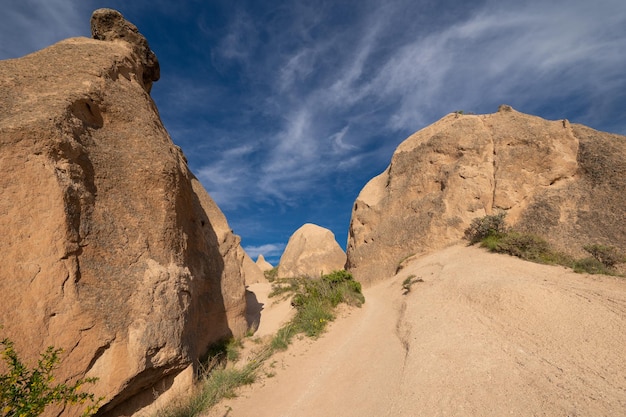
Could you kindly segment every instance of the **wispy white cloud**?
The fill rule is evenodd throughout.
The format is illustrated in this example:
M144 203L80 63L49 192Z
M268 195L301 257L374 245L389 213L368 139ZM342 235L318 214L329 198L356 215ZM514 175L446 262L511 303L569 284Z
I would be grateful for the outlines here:
M219 67L228 67L234 60L240 65L248 66L253 53L257 46L258 42L258 29L252 17L242 9L238 9L229 26L225 35L213 49L212 47L214 63Z
M244 249L251 258L256 259L259 255L263 255L266 258L273 258L280 257L286 246L285 244L281 243L274 243L272 244L265 244L257 246L245 246Z
M90 36L89 19L92 10L87 6L71 0L26 0L12 2L11 6L3 5L0 15L1 38L0 47L0 59L16 58L43 48L68 37L85 36Z
M608 88L626 64L626 58L615 51L626 50L625 39L619 23L624 21L624 12L615 13L607 6L596 12L584 1L549 4L542 2L501 5L493 3L478 7L439 26L407 26L404 31L398 31L396 19L411 3L395 1L378 10L365 3L355 14L361 13L348 29L324 26L324 7L305 17L297 14L278 31L266 30L266 44L252 43L259 51L242 44L243 40L262 32L251 19L238 15L220 46L222 56L240 60L252 85L261 85L270 97L251 96L251 100L274 122L270 128L253 132L265 147L256 149L262 160L241 170L242 157L225 152L219 160L207 162L201 173L220 204L245 204L246 198L264 201L269 197L285 204L293 204L331 176L381 158L373 149L389 154L405 133L414 131L453 110L494 111L504 101L531 111L540 102L581 92L602 99L594 91ZM390 136L391 142L377 140L373 134Z

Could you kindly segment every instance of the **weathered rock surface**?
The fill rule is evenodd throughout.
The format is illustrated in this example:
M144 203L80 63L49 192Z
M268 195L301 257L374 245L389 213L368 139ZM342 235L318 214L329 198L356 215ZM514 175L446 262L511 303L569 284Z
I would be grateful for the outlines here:
M547 239L558 248L573 255L582 255L582 244L601 243L626 248L626 137L597 131L581 125L571 124L566 120L550 121L517 112L508 106L502 106L497 113L488 115L469 115L451 114L411 136L398 147L388 168L364 187L354 204L347 248L347 267L358 280L366 283L392 276L402 258L439 249L460 240L471 219L504 210L508 213L507 222L524 231L537 234Z
M336 270L340 270L344 268L346 260L346 255L335 239L334 234L329 230L313 224L305 224L293 233L289 240L284 252L279 261L277 276L282 278L306 276L311 277L316 277Z
M143 70L141 75L143 84L149 93L153 82L158 81L160 77L160 66L157 57L150 48L146 38L139 32L136 26L126 20L120 12L112 9L102 8L93 12L91 19L91 30L93 39L108 41L122 40L128 42L133 49L134 54L140 61L141 67Z
M268 271L274 268L264 257L261 253L257 258L256 263L257 265L263 272Z
M189 170L180 149L173 144L148 93L152 81L158 78L158 63L139 34L139 45L130 36L109 37L108 32L101 37L112 41L81 38L69 39L22 58L0 62L0 251L4 259L0 266L0 320L3 335L15 340L17 350L31 364L49 344L64 349L63 362L56 375L59 381L87 376L100 378L91 391L106 398L98 416L130 415L173 392L189 387L195 366L210 344L221 338L245 333L245 291L239 238L233 234L223 214ZM127 22L122 24L136 34L136 28ZM102 25L97 23L95 36L99 38ZM62 414L69 415L83 410L71 409Z

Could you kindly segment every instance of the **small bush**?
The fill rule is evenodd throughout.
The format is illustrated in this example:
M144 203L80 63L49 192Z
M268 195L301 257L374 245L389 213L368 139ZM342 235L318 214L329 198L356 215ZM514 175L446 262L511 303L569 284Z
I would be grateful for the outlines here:
M269 270L265 271L264 270L264 275L267 280L271 283L275 281L277 279L278 267L275 267Z
M553 249L546 240L536 235L520 233L506 227L504 223L505 214L501 213L494 216L487 216L473 220L470 226L465 232L465 236L472 244L480 242L481 246L493 252L509 254L528 261L545 264L558 265L569 267L580 273L615 275L616 271L612 268L619 263L626 262L626 257L613 247L595 244L584 246L584 250L590 253L593 257L576 260L569 256Z
M603 263L596 259L591 257L578 260L572 261L572 267L575 272L580 273L596 274L613 275L614 273L611 269L607 268Z
M598 244L593 244L591 245L586 245L582 248L588 252L591 256L605 267L608 268L613 268L615 265L626 262L626 258L623 254L619 252L617 248L611 246L607 246Z
M465 238L470 241L470 244L474 244L480 242L484 239L491 236L498 237L506 234L508 230L505 223L506 212L502 212L495 215L487 215L483 217L473 219L469 226L464 233Z
M493 236L489 236L482 244L486 246L491 250L496 252L503 253L518 257L522 259L542 263L551 263L555 256L547 241L537 236L528 234L521 234L514 231L499 237Z
M2 347L1 355L7 369L6 373L0 374L0 407L3 417L33 417L41 415L48 405L65 405L88 404L82 416L89 416L95 413L103 398L96 399L94 394L80 391L82 385L95 383L97 378L88 378L80 379L73 384L53 384L54 378L53 372L59 367L61 350L50 347L41 355L36 367L29 369L19 358L11 340L5 338L0 343Z

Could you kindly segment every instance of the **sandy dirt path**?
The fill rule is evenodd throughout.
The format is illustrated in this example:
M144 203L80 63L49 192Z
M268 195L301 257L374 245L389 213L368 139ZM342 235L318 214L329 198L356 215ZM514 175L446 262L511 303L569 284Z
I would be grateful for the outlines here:
M276 355L268 364L266 372L274 375L241 390L239 398L224 401L211 410L210 417L281 416L558 416L626 416L626 279L576 274L564 268L532 264L508 256L489 254L478 248L455 246L413 261L395 277L365 290L366 304L360 309L344 311L323 336L315 341L299 340L286 352ZM414 284L409 294L403 295L402 281L409 274L424 280Z

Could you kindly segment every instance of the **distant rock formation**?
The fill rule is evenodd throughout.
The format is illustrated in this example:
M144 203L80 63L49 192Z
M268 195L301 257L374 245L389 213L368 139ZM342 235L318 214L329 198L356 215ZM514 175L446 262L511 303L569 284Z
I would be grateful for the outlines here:
M313 224L305 224L296 231L290 238L283 254L280 259L278 267L277 275L282 278L303 276L316 277L336 270L340 270L344 268L346 260L346 255L335 239L334 234L329 230Z
M257 259L256 262L257 265L263 272L268 271L274 268L269 262L267 262L262 254L260 254Z
M249 256L241 247L240 250L242 258L241 260L242 266L242 274L244 278L245 284L248 285L263 282L267 282L263 272L259 267Z
M520 230L537 234L547 239L558 248L574 255L580 255L582 245L596 242L626 248L626 137L597 131L581 125L571 124L566 120L550 121L517 112L508 106L502 106L497 113L488 115L464 115L453 113L416 133L399 145L388 168L365 186L354 203L347 250L347 266L359 281L369 283L393 275L400 261L408 256L442 248L461 239L472 219L501 211L508 212L507 221Z
M60 382L85 376L99 378L92 391L107 398L98 416L127 416L190 386L196 364L211 344L224 337L243 335L246 330L242 248L222 213L187 167L185 159L164 128L149 93L152 82L158 79L158 61L134 26L113 11L96 11L93 18L94 39L72 38L22 58L0 62L0 214L0 252L4 258L0 266L0 333L14 340L19 353L31 364L48 345L64 349L62 366L55 375Z

